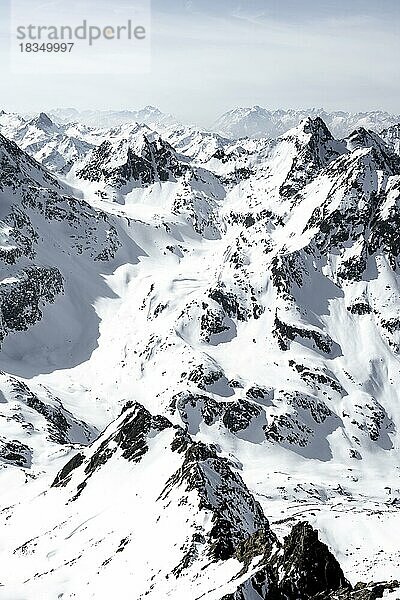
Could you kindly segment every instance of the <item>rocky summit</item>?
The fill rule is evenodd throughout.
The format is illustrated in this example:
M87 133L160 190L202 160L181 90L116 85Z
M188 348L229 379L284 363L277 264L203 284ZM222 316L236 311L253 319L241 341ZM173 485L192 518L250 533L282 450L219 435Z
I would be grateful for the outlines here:
M114 597L136 600L399 600L400 452L400 177L399 124L375 114L373 131L366 115L358 114L353 130L337 135L344 122L321 113L273 115L279 131L258 128L272 117L259 108L237 110L221 119L215 132L184 126L152 107L119 115L53 111L29 117L0 112L0 600L104 600Z

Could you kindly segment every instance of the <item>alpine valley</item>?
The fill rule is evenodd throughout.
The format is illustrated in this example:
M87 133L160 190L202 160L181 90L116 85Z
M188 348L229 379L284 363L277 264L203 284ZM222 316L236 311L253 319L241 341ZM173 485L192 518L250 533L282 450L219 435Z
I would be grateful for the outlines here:
M168 600L368 600L400 598L400 318L400 118L381 113L357 114L236 109L221 117L210 131L183 125L151 106L139 111L109 112L58 110L31 116L0 112L0 600Z

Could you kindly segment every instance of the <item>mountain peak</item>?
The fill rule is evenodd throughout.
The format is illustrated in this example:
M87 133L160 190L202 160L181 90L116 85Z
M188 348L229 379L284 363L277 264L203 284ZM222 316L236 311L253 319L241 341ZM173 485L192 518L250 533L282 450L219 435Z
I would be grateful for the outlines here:
M346 140L347 145L350 150L361 148L374 148L377 150L384 151L386 152L391 150L386 144L384 140L376 133L363 127L360 127L351 133Z
M333 137L327 126L320 116L314 117L308 116L300 122L298 130L307 134L311 134L313 136L317 136L325 140L333 139Z
M53 126L54 124L53 122L47 114L43 112L40 112L39 116L34 119L35 124L39 127L42 128L49 128Z
M250 108L250 112L253 112L262 113L266 112L266 109L265 109L259 105L255 105Z
M154 112L158 114L161 114L161 112L159 108L155 106L151 105L146 105L143 110L145 110L150 112Z
M284 139L295 139L302 144L308 144L312 142L318 145L333 141L334 139L331 133L322 118L308 116L301 120L299 124L281 136Z

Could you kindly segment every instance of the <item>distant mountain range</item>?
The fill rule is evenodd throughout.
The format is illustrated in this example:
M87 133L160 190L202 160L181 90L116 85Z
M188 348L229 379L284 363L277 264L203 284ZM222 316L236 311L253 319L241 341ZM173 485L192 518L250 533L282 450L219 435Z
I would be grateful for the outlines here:
M208 130L219 134L224 137L236 139L245 137L258 138L266 137L273 138L281 135L298 124L303 119L307 117L315 118L319 117L323 119L335 137L345 137L360 126L378 133L400 123L400 115L395 115L382 111L349 112L343 111L327 111L321 108L277 110L270 110L259 106L236 108L227 112L218 118ZM178 127L179 121L171 115L161 112L157 107L147 106L141 110L106 111L66 109L57 109L48 111L48 115L56 122L62 124L73 122L78 122L92 127L109 128L132 122L145 124L154 129L171 126Z
M164 125L164 126L177 124L176 119L170 115L161 112L158 108L151 106L146 106L145 108L137 110L108 111L90 110L79 111L75 109L56 109L48 111L49 116L56 122L61 123L79 122L86 125L94 127L113 127L127 123L138 122L149 126Z
M249 108L237 108L226 113L216 120L212 129L224 136L232 138L252 137L253 138L270 137L274 138L294 127L303 119L307 117L315 118L320 116L335 137L343 137L360 127L379 132L400 122L400 115L394 115L381 111L359 112L353 113L342 111L331 112L316 108L300 110L268 110L259 106L254 106Z

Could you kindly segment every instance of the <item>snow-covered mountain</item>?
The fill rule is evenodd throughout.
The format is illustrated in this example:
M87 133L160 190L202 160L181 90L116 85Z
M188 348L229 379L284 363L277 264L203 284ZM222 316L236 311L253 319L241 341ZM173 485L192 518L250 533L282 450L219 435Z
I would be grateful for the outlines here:
M57 124L44 114L27 121L2 114L2 132L25 131L18 144L0 135L1 262L0 443L0 600L102 598L130 593L135 600L150 598L222 600L399 599L400 562L397 530L400 523L399 449L400 249L400 159L390 137L359 127L344 139L336 139L320 116L306 118L276 139L230 139L191 128L166 126L158 131L143 123L124 123L104 131L79 124ZM94 146L71 159L70 169L49 172L46 157L34 157L29 140L41 136L60 153L64 138L73 137Z
M50 117L60 124L65 124L76 121L89 126L97 128L111 128L128 123L137 122L141 124L145 124L155 129L160 126L166 127L172 125L177 125L176 119L171 115L163 113L157 108L152 106L147 106L142 109L136 110L124 110L120 111L104 110L103 111L89 110L79 111L75 109L54 109L49 111Z
M52 171L65 175L94 149L111 137L115 140L129 139L138 125L158 134L178 151L195 162L205 163L215 157L238 148L242 151L244 147L248 148L251 139L260 140L273 139L286 133L304 119L321 117L336 138L345 137L355 130L361 128L380 133L385 141L398 152L398 129L400 117L380 111L351 114L341 111L329 113L322 109L269 111L258 106L231 110L220 117L209 130L180 124L176 119L154 107L149 106L137 111L78 111L74 109L58 109L37 115L19 115L2 111L0 115L0 130L6 137L15 141L32 156ZM250 151L254 154L257 147L253 144Z
M282 110L268 110L259 106L244 108L235 108L220 116L215 122L212 129L224 136L230 138L252 137L256 138L265 137L273 138L282 134L297 125L300 120L309 117L314 118L321 117L335 137L343 137L350 134L354 130L361 127L379 132L400 122L400 115L392 115L383 111L375 111L351 113L343 111L335 111L331 112L316 108L295 110L296 109Z
M11 114L3 113L0 117L0 131L8 138L16 142L20 147L50 170L62 174L66 174L74 164L82 159L104 138L105 132L90 129L84 126L73 123L65 125L58 125L51 120L47 114L43 113L29 120Z
M90 110L80 111L73 108L69 109L62 108L49 110L46 114L58 126L67 126L72 123L80 125L92 130L116 128L135 123L145 125L163 135L179 151L187 151L194 159L196 155L202 156L213 147L215 152L229 140L243 138L276 138L297 126L300 121L308 117L315 119L320 116L336 139L346 137L355 130L362 127L373 132L386 134L385 130L389 130L388 135L397 138L396 129L400 122L400 116L379 110L359 112L337 111L328 111L322 108L290 109L267 109L257 105L250 107L241 107L230 110L218 117L208 130L181 124L173 115L160 111L157 107L147 106L139 110L103 111ZM0 114L0 125L3 129L3 134L13 138L15 128L19 126L19 122L37 119L37 115L32 114L21 117L15 114L6 114L3 110ZM83 131L81 136L76 137L89 141Z
M381 136L389 146L390 146L400 155L400 122L386 129L381 132Z

